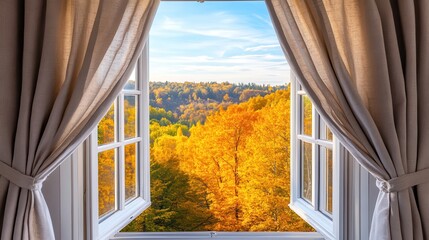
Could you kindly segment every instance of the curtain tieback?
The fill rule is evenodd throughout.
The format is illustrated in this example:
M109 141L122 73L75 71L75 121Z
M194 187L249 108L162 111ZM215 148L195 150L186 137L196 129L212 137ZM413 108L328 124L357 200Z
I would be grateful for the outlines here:
M45 179L38 179L31 176L26 175L13 168L1 161L0 162L0 175L4 177L14 184L22 188L30 190L40 190L42 187L43 183Z
M382 191L387 193L403 191L414 186L429 182L429 168L427 168L416 172L405 174L401 176L387 180L388 181L384 180L377 179L377 187Z

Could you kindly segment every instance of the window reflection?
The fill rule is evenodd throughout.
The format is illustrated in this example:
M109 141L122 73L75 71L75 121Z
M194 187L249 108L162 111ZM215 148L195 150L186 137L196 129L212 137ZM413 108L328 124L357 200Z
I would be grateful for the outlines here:
M326 175L325 179L326 183L325 184L327 193L326 196L326 203L325 210L330 213L332 214L333 204L333 159L332 150L330 149L326 149Z
M302 197L306 199L311 202L312 200L312 143L302 142L302 153L301 153L303 157L302 166Z
M303 119L302 124L302 134L304 134L310 136L312 135L312 104L310 99L307 95L303 95L302 98L302 102L303 106L302 108L303 110L302 115Z
M126 200L129 200L137 196L137 164L137 146L138 146L135 142L134 144L130 144L125 146L125 196Z
M115 104L112 104L112 105L106 114L102 119L98 125L98 145L102 145L115 142L116 138L116 129Z
M136 118L137 120L137 96L124 96L124 135L125 139L128 139L132 138L137 137L137 123Z
M101 217L116 210L116 149L112 149L98 153L98 178L99 186L98 184L99 192L99 197L98 195L99 203L99 217Z

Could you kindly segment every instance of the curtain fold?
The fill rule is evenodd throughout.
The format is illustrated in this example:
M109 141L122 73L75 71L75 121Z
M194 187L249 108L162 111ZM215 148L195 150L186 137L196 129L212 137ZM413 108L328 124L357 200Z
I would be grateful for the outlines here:
M352 153L362 166L377 178L377 185L380 190L373 216L370 238L375 240L392 239L429 239L429 180L427 176L429 165L429 97L429 28L429 1L387 1L357 0L337 1L267 0L267 5L280 42L290 65L305 90L313 101L316 108L345 147Z
M125 1L109 0L44 0L26 1L6 0L0 2L0 110L0 167L0 239L55 239L49 212L41 190L42 183L75 149L90 133L107 110L127 80L144 46L159 0L129 0Z

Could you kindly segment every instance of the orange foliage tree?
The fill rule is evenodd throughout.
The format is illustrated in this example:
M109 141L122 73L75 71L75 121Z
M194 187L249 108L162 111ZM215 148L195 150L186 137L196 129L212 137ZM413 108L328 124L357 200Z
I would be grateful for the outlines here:
M172 113L159 108L150 110L157 113L157 118L152 118L150 127L151 153L151 181L152 207L147 210L127 227L125 231L181 231L204 230L233 231L309 231L313 230L306 222L298 217L288 206L290 199L290 90L279 90L263 97L256 96L243 103L230 105L208 115L204 123L198 123L190 128L170 121L176 120ZM100 191L100 213L107 213L114 205L114 186L111 182L114 167L114 151L99 153L99 173ZM131 144L125 147L126 198L136 196L136 171L137 145ZM114 111L113 106L99 124L99 144L111 142L115 140ZM125 136L134 137L137 126L135 102L126 100L124 110ZM306 128L310 127L311 119L306 119ZM306 101L307 116L309 107Z

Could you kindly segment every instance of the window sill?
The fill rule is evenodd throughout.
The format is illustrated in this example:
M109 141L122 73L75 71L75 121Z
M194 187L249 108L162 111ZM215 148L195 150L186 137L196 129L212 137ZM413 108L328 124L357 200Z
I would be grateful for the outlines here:
M119 231L128 224L143 211L148 208L151 204L150 202L146 201L140 197L130 202L126 209L117 212L108 217L105 221L102 221L99 225L98 239L106 239L110 236L112 236Z
M303 219L311 225L316 229L323 235L329 239L335 239L334 232L334 226L332 220L327 217L322 213L313 209L313 207L308 204L305 200L301 199L297 199L288 206Z
M322 240L324 239L322 235L316 232L311 232L307 233L301 232L161 232L157 233L151 232L142 232L140 233L119 233L114 236L111 240L129 240L146 239L148 240L153 239L160 240L158 239L173 240L181 240L185 239L202 240L218 239L225 240L240 240L244 239L259 240Z

